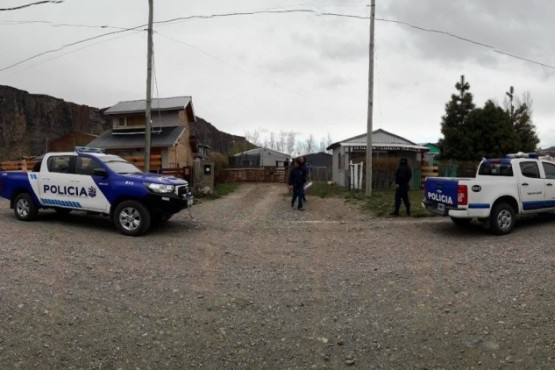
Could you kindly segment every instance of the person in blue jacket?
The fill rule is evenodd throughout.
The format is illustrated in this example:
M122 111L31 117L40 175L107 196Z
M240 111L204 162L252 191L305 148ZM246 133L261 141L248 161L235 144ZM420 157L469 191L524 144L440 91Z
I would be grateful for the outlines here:
M288 181L289 189L292 193L291 207L295 207L295 202L298 198L298 210L304 210L303 206L304 192L304 187L306 179L303 170L302 170L300 161L297 158L293 163L293 167L289 174Z

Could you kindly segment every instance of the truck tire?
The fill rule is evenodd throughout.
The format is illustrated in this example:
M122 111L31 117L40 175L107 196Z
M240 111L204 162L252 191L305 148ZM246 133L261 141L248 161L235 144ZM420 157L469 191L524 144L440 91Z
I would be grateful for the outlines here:
M473 219L465 218L460 218L450 217L454 224L458 226L464 227L469 226L472 220Z
M138 236L146 232L150 228L151 220L151 215L144 205L137 201L131 200L120 202L116 208L113 215L113 220L116 227L122 234L130 236Z
M31 221L37 219L38 209L33 200L30 194L26 193L21 193L16 196L14 203L14 212L17 219L24 221Z
M490 216L490 230L494 233L498 235L502 235L507 234L511 232L514 226L515 222L515 213L512 207L506 203L502 202L495 205Z

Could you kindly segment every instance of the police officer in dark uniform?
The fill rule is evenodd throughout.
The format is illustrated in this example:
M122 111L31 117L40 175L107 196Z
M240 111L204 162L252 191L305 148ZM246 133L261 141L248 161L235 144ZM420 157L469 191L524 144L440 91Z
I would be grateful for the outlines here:
M401 199L406 207L407 215L411 216L410 215L410 203L408 194L409 186L410 181L412 177L412 172L410 168L407 163L407 158L401 158L399 166L396 172L395 181L396 186L394 210L390 214L398 217L401 203Z

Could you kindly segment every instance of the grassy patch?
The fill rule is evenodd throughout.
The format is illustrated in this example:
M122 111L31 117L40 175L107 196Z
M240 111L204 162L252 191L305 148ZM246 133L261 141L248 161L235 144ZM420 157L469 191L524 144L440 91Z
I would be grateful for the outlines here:
M393 211L395 189L377 190L372 190L372 197L367 197L363 191L348 191L342 187L334 184L330 185L324 182L314 182L312 186L307 191L307 195L318 196L323 198L330 197L339 197L343 198L348 202L357 205L363 211L372 214L377 217L389 216L389 212ZM411 204L411 211L412 217L426 217L431 215L426 210L421 207L421 203L423 196L423 191L419 189L409 190L409 197ZM400 215L405 215L405 209L403 203L400 210Z
M235 191L240 185L240 183L230 182L228 183L223 183L215 185L214 192L210 194L205 194L201 192L195 192L194 197L198 199L209 200L218 199Z

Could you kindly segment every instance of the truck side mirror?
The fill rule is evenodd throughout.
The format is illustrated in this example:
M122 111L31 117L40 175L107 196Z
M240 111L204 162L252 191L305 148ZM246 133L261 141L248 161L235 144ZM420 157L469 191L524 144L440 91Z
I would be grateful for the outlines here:
M92 176L106 177L108 174L106 170L102 168L95 168L92 173Z

